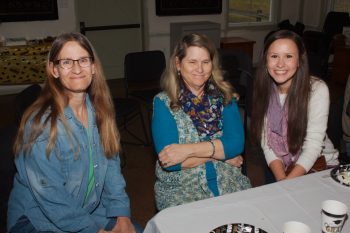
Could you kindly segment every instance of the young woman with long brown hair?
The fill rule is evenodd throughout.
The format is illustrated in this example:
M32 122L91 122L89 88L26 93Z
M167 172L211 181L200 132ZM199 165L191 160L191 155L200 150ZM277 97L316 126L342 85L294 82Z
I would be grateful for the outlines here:
M310 171L318 159L324 155L328 165L337 165L337 153L326 134L329 106L330 101L328 88L325 82L315 77L310 76L308 66L307 53L301 37L292 31L280 30L268 36L264 46L260 63L258 67L254 84L251 129L253 139L260 142L268 165L277 181L303 175Z

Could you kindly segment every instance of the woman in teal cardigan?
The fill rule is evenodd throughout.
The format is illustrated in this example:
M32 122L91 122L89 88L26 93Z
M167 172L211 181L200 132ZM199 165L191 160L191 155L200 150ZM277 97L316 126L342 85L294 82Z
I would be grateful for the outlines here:
M223 80L222 73L219 67L218 55L214 45L205 35L191 34L183 37L175 48L167 69L162 78L161 83L163 91L154 98L154 109L152 121L152 133L155 146L159 159L156 165L156 175L155 192L157 208L161 210L165 208L246 189L251 187L249 179L240 172L243 159L240 155L244 148L244 132L233 89L229 83Z

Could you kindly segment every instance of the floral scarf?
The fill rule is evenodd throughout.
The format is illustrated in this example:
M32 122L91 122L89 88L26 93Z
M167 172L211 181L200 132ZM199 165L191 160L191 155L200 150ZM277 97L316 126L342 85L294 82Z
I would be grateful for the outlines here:
M279 98L278 91L276 85L273 86L270 98L269 105L267 112L267 142L268 146L272 149L276 156L282 160L286 170L290 165L295 163L299 157L300 151L294 155L289 152L287 136L288 126L288 113L287 104L281 105Z
M217 132L222 130L222 116L221 118L223 107L223 96L221 92L209 81L208 81L205 87L203 97L199 98L192 93L184 84L181 85L181 89L180 93L179 100L182 105L182 108L185 113L188 114L197 130L200 137L205 140L210 140L211 136Z

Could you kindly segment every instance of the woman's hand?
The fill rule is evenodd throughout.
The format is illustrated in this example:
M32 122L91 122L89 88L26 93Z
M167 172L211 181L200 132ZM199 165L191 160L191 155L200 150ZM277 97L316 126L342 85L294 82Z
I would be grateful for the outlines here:
M306 174L306 170L301 166L302 165L296 164L293 168L287 175L286 179L291 179L297 177L302 176Z
M186 144L172 144L165 146L161 152L159 153L159 157L160 165L164 167L167 167L172 166L176 164L181 163L188 158L188 152L190 150L186 150Z
M287 177L284 169L284 165L282 161L279 159L275 159L277 160L273 160L269 165L270 168L273 173L276 180L276 181L280 181L286 179Z
M136 233L135 229L130 219L131 218L125 217L118 217L117 220L116 224L112 230L111 232L116 233Z
M243 157L240 155L237 156L231 159L226 160L225 163L227 163L231 165L232 166L240 168L242 166L243 162Z

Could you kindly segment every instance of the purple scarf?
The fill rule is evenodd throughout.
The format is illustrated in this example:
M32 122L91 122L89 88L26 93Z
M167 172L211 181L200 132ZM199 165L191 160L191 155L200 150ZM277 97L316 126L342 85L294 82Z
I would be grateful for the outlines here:
M270 98L269 105L267 112L267 142L268 146L272 149L276 156L282 160L284 165L286 169L298 159L301 151L294 155L290 153L288 147L287 134L288 128L287 130L288 124L288 110L286 104L282 106L279 99L278 91L276 85L273 86Z

